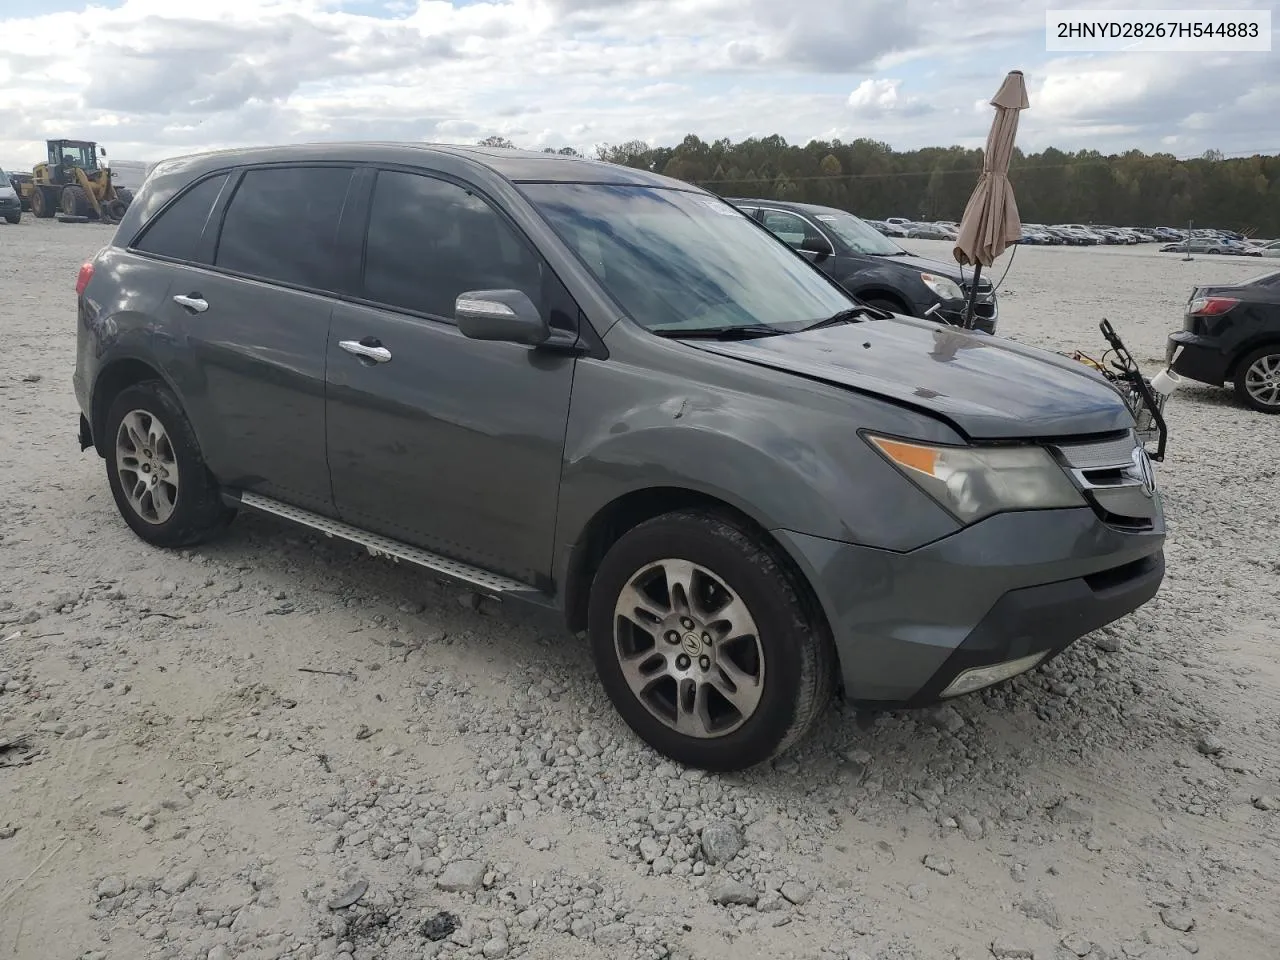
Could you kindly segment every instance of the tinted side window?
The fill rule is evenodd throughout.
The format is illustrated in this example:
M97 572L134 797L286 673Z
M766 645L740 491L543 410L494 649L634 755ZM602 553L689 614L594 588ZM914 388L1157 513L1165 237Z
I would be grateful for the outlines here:
M460 186L428 176L383 170L378 174L372 198L363 276L364 295L368 300L452 320L457 296L464 291L484 289L516 289L525 292L536 304L543 305L543 261L494 209Z
M221 174L201 181L189 189L151 221L134 247L139 250L178 260L195 260L199 241L210 213L220 191L228 178L228 174Z
M335 246L340 213L352 173L351 168L323 167L248 169L229 203L218 242L214 265L261 278L318 289L331 289L335 281Z
M793 248L799 249L806 239L826 245L820 234L802 218L794 214L780 211L764 211L762 219L764 226Z

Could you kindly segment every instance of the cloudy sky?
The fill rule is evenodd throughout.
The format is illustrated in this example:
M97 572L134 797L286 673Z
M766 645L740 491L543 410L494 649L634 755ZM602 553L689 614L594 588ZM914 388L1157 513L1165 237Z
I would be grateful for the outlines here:
M1045 53L1045 2L1015 0L186 0L0 0L0 166L28 169L48 136L96 139L116 158L148 160L219 146L292 141L377 138L469 142L496 133L529 147L570 145L587 152L597 144L636 138L671 145L691 131L707 139L780 133L788 139L875 137L899 148L952 144L981 145L991 118L988 100L1008 68L1025 71L1032 107L1024 116L1019 141L1024 148L1160 149L1186 157L1214 147L1227 153L1280 152L1276 113L1280 97L1280 52L1243 54L1135 53L1069 55ZM1053 8L1195 8L1195 3L1093 0L1076 4L1053 0ZM1261 0L1231 0L1229 8L1270 7Z

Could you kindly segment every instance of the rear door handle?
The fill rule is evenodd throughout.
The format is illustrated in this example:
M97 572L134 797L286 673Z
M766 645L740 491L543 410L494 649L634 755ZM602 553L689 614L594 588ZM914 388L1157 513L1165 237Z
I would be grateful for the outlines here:
M371 346L359 341L339 341L339 346L346 351L357 356L366 358L381 363L389 362L393 358L389 350L381 345Z
M176 295L171 299L175 302L194 313L201 313L206 311L209 307L208 302L196 293L189 295Z

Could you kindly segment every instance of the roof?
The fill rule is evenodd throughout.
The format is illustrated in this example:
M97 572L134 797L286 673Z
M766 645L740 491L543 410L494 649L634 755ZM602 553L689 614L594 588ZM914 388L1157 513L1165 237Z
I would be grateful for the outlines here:
M510 180L517 182L546 181L648 186L703 192L693 185L646 171L610 163L556 154L510 148L410 142L357 141L313 143L227 149L178 158L185 161L219 160L235 164L283 162L303 160L402 163L408 165L421 164L431 156L452 156L485 167Z
M774 206L779 208L795 210L799 212L815 212L844 213L848 212L837 208L819 204L763 198L747 198L725 197L726 202L736 205L740 204L747 205L756 204Z

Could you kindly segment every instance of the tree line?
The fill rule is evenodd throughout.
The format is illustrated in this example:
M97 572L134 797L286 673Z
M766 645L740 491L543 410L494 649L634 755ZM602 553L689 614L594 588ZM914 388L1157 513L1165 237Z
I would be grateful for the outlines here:
M790 144L781 136L707 142L690 133L675 147L653 147L640 140L598 146L598 159L656 172L702 186L720 195L797 200L831 205L873 220L894 216L932 220L958 220L981 171L983 150L940 146L901 152L873 139L812 141L803 146ZM1092 150L1072 152L1050 148L1031 155L1015 149L1009 172L1022 220L1029 223L1101 223L1131 226L1200 226L1232 229L1263 237L1280 236L1280 156L1225 157L1215 150L1193 159L1135 150L1108 156ZM487 140L492 145L512 146L511 142L497 137ZM547 151L576 155L571 148Z

